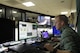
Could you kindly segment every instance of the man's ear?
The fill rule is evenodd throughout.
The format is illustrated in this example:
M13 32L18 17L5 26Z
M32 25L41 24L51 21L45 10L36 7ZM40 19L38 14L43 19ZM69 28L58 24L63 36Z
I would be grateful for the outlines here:
M61 21L61 25L64 25L64 23L65 22Z

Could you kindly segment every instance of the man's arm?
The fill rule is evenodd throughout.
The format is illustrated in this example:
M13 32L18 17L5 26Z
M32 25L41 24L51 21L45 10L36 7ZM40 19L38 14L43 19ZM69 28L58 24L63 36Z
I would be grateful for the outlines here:
M71 53L71 52L67 50L63 50L55 49L58 45L57 45L54 47L48 43L49 44L45 44L44 47L52 53Z
M56 53L72 53L70 51L66 50L59 50L57 49Z
M78 53L78 47L77 47L78 45L76 45L78 43L75 41L79 39L76 39L76 36L75 33L72 30L69 30L67 29L62 33L62 40L61 40L61 45L63 45L60 47L62 50L68 50L74 53ZM76 40L75 40L76 39Z
M52 37L51 40L55 42L60 42L60 39L56 37Z

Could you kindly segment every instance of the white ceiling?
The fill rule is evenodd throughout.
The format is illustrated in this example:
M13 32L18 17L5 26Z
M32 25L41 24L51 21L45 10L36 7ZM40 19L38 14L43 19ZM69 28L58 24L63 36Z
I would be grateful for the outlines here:
M49 15L53 15L54 16L60 14L61 12L68 11L68 15L67 13L68 16L72 10L76 10L76 0L0 0L0 3L3 4L14 7L28 10L41 13ZM36 6L31 7L27 7L21 4L24 2L28 2L26 1L32 1ZM65 2L60 2L63 1Z

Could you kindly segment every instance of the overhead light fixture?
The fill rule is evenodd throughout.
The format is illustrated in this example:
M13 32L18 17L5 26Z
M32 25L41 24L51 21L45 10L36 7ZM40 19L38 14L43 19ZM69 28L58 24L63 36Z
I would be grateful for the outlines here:
M0 12L2 12L2 9L0 9Z
M17 11L12 11L12 13L17 13Z
M28 7L34 6L36 5L32 2L26 2L22 3L22 4Z
M61 14L68 14L68 12L61 12Z

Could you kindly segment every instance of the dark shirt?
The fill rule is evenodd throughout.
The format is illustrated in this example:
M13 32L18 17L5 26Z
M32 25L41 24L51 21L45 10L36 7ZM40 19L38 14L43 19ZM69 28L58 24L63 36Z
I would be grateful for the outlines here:
M61 28L61 33L62 31L61 38L60 44L61 42L60 47L60 49L63 50L68 50L72 52L73 53L80 53L79 49L80 51L80 37L73 29L68 26L65 26Z

